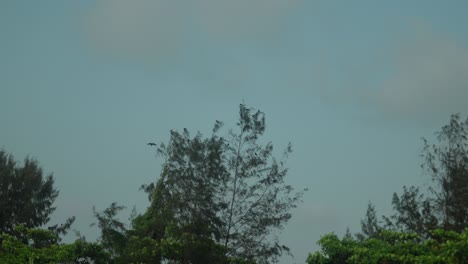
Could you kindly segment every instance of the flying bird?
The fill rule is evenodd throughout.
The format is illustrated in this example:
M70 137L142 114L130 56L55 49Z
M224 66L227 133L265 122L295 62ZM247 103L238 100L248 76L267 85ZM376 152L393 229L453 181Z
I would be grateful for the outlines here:
M156 144L151 142L146 144L149 146L156 146Z

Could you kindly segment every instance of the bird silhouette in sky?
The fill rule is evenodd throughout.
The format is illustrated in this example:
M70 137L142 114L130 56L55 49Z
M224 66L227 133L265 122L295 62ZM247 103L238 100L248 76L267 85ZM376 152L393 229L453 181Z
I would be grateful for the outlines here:
M156 146L156 144L151 142L146 144L149 146Z

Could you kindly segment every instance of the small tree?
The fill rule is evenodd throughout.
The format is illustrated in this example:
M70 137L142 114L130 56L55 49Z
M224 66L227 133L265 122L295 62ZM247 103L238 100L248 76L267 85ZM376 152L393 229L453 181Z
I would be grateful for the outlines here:
M435 196L436 207L443 228L447 230L453 230L459 232L463 231L468 225L468 125L468 118L464 121L460 120L460 115L452 115L449 124L442 127L441 131L436 133L439 145L429 145L425 139L424 142L425 146L424 150L425 164L422 166L427 169L436 184L432 191Z
M125 207L117 205L117 203L113 203L102 212L97 212L93 206L93 211L94 215L99 222L91 224L91 226L97 225L101 231L101 236L99 240L103 247L105 249L109 252L112 257L116 257L121 255L124 250L127 241L125 224L116 218L117 214Z
M81 238L70 244L60 244L60 235L66 233L74 221L74 217L69 218L64 224L52 226L45 230L39 228L48 223L51 214L55 209L53 204L59 192L53 187L54 181L52 173L45 177L36 160L26 158L22 166L17 165L12 155L7 154L4 150L0 150L0 263L107 263L108 255L101 246L95 243L88 243Z
M394 193L392 201L393 208L395 212L392 216L389 217L383 216L387 229L396 230L402 232L415 232L423 237L427 237L430 231L438 228L439 224L432 199L424 197L423 193L420 193L419 188L412 186L408 189L405 185L403 188L403 194L399 195Z
M41 227L49 221L50 215L55 209L53 204L59 192L54 187L54 179L52 174L45 176L37 161L32 159L26 158L22 166L17 164L12 155L7 154L4 150L0 150L0 233L14 234L14 226L23 225L28 228L34 228ZM67 230L56 226L51 228L63 233ZM69 226L74 219L73 217L67 221L66 225Z
M424 162L422 166L430 175L434 184L425 195L416 187L404 187L401 195L394 193L392 203L395 213L389 217L384 216L385 228L396 231L405 232L414 232L423 237L428 237L431 230L438 228L460 232L468 227L468 119L461 121L459 115L451 115L449 124L442 127L441 131L436 133L438 143L430 145L425 138L423 152Z
M377 236L382 228L379 225L374 205L370 202L369 202L365 217L365 218L361 220L361 232L356 235L359 240L362 241L365 239L375 237Z
M151 199L152 203L146 214L135 219L135 233L150 235L156 241L173 241L173 246L185 241L200 242L212 252L218 252L227 259L238 259L255 261L259 263L275 262L283 252L290 252L287 247L280 244L275 231L282 228L291 217L290 210L296 206L304 192L294 192L294 188L284 182L287 171L285 164L286 159L291 150L290 144L279 161L273 157L273 146L271 142L261 146L259 140L266 128L264 113L247 107L241 103L239 123L237 123L238 131L230 130L226 138L217 136L223 122L216 121L212 135L206 139L199 133L192 137L186 129L181 133L172 130L168 145L162 144L157 148L157 153L165 158L161 175L156 185L143 186L146 190L152 193ZM202 263L192 258L201 257L192 252L174 255L184 259L175 259L183 263Z

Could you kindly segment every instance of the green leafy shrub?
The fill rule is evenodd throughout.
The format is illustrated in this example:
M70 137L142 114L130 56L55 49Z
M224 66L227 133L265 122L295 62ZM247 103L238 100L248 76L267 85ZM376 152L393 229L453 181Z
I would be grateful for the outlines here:
M417 233L402 233L385 230L381 231L377 237L365 239L361 241L348 237L340 239L333 233L324 236L317 242L321 247L321 251L310 254L307 259L307 264L330 264L334 263L343 264L411 264L417 263L426 264L457 264L468 263L468 228L460 233L438 229L430 232L430 237L427 239L422 239Z

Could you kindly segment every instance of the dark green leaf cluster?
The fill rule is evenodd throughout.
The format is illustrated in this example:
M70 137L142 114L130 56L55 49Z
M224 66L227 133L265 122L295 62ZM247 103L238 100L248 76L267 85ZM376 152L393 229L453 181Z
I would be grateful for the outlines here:
M371 238L375 237L379 234L382 229L382 228L379 224L379 222L376 213L375 207L369 202L365 217L365 219L361 220L361 233L356 234L356 237L361 241L362 241L367 238Z
M25 263L43 264L54 263L108 263L110 258L108 254L101 245L94 243L89 243L79 239L71 244L60 244L56 243L58 237L54 232L46 230L29 228L22 225L17 225L14 229L16 236L4 233L0 235L0 239L2 242L0 246L0 263L10 264Z
M120 206L113 202L109 207L101 213L97 212L94 207L93 210L94 214L98 221L98 226L102 232L100 241L103 246L112 256L116 256L122 251L124 247L126 242L126 238L124 232L126 229L124 224L115 218L120 210L124 209L124 207ZM94 224L90 225L93 226Z
M26 158L22 166L17 165L12 155L7 154L4 150L0 150L0 232L12 233L15 226L21 224L29 228L33 228L42 226L48 222L51 214L55 209L53 204L59 192L53 187L54 181L52 174L44 176L42 170L38 165L37 161Z
M323 236L318 243L321 246L322 250L313 254L309 254L307 261L308 264L410 264L418 263L425 264L455 264L468 263L468 228L461 233L439 229L431 231L429 237L425 239L415 233L404 233L385 230L381 231L376 237L365 239L361 241L347 237L340 239L333 233Z

